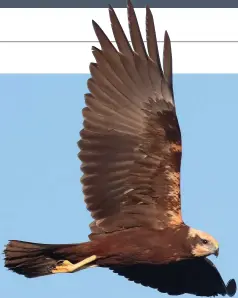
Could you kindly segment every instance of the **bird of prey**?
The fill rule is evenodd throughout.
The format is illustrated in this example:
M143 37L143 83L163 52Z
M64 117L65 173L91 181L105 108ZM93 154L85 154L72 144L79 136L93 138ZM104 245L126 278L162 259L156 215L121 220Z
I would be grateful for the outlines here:
M219 272L207 256L213 254L218 255L218 242L210 235L185 224L181 214L180 181L181 151L182 152L181 134L176 113L173 90L171 43L166 31L164 38L163 64L160 61L153 17L150 8L146 7L146 24L147 52L143 42L133 6L129 0L127 6L131 46L112 7L109 6L110 20L117 47L115 48L98 24L93 21L93 26L102 49L92 48L96 63L90 63L91 78L87 81L90 93L85 95L86 106L82 111L84 120L78 144L80 149L79 156L81 162L83 191L86 205L94 220L90 225L91 231L88 242L77 244L43 244L12 240L5 247L5 266L12 271L30 278L59 273L68 273L94 267L105 267L130 280L156 289L161 292L176 295L188 293L200 296L235 295L237 285L233 279L225 284Z

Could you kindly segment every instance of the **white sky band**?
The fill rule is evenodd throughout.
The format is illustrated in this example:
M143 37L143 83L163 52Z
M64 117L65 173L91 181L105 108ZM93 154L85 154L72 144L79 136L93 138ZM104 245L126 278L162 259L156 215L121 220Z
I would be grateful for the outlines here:
M109 37L114 40L110 26L110 22L107 9L0 9L0 26L5 29L0 31L0 41L67 41L97 41L90 20L95 19ZM89 63L94 61L91 49L92 45L99 46L96 42L88 42L84 43L0 43L0 73L89 73ZM163 40L164 29L167 29L172 41L198 41L238 41L238 9L152 9L156 26L158 40ZM238 42L220 43L188 43L172 42L174 73L238 73L238 62L236 58L238 50ZM138 20L145 40L145 9L136 9ZM128 32L126 9L115 9L124 29ZM162 49L162 43L159 43L159 48Z
M110 29L110 22L107 8L95 9L90 8L68 9L34 9L29 8L25 9L0 9L0 27L5 29L0 31L0 40L72 40L97 41L91 23L92 18L104 29ZM211 9L198 8L194 9L166 9L152 8L157 34L157 38L161 39L165 30L169 32L171 40L179 41L184 40L193 41L191 40L215 41L213 40L231 41L238 40L238 8L222 9L217 8ZM126 33L128 33L127 16L126 8L122 9L114 9ZM145 38L145 18L146 12L145 8L136 8L136 12L142 33ZM109 39L114 39L111 30L106 30Z
M9 43L0 43L0 73L89 73L89 63L95 61L91 51L91 45L100 46L96 43ZM238 49L238 43L172 43L173 57L173 63L174 73L238 73L238 61L237 57Z

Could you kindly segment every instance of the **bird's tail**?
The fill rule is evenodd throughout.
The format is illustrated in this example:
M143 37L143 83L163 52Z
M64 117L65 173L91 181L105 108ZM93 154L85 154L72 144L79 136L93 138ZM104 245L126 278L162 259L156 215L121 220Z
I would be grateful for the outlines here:
M92 242L88 242L79 244L43 244L20 241L15 240L11 240L6 246L4 251L5 257L5 267L17 273L25 276L29 278L42 276L52 274L52 270L56 267L60 260L67 260L71 262L78 262L90 256L92 249Z

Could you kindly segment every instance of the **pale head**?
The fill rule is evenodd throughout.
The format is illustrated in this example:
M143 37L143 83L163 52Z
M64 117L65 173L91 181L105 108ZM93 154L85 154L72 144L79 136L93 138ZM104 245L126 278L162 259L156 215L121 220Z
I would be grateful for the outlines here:
M219 245L216 239L210 235L202 231L191 228L189 228L189 230L188 237L191 243L192 249L192 254L197 257L206 256L213 254L217 256L218 256L219 250Z

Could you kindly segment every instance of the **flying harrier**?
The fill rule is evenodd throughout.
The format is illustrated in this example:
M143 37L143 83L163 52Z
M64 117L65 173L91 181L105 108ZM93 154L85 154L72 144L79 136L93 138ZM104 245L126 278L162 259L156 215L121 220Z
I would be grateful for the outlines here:
M67 273L93 267L106 267L134 282L157 289L161 292L176 295L187 293L203 296L227 295L232 296L236 293L236 282L232 279L226 285L215 266L206 257L212 254L218 255L219 244L211 235L187 226L183 221L181 213L180 185L181 145L181 135L175 107L173 92L171 46L169 37L166 31L164 38L163 70L160 61L153 18L149 8L146 9L147 52L143 42L133 7L129 0L128 5L128 17L132 49L112 7L108 7L112 28L118 50L114 47L97 23L93 22L93 26L102 49L93 47L92 51L97 63L90 63L91 78L87 81L90 93L85 95L86 106L82 111L84 119L83 127L78 145L80 149L79 157L82 162L83 175L82 180L85 202L94 220L90 225L91 231L89 242L78 244L67 244L57 245L32 243L12 240L5 248L5 266L15 272L30 278L59 273Z

